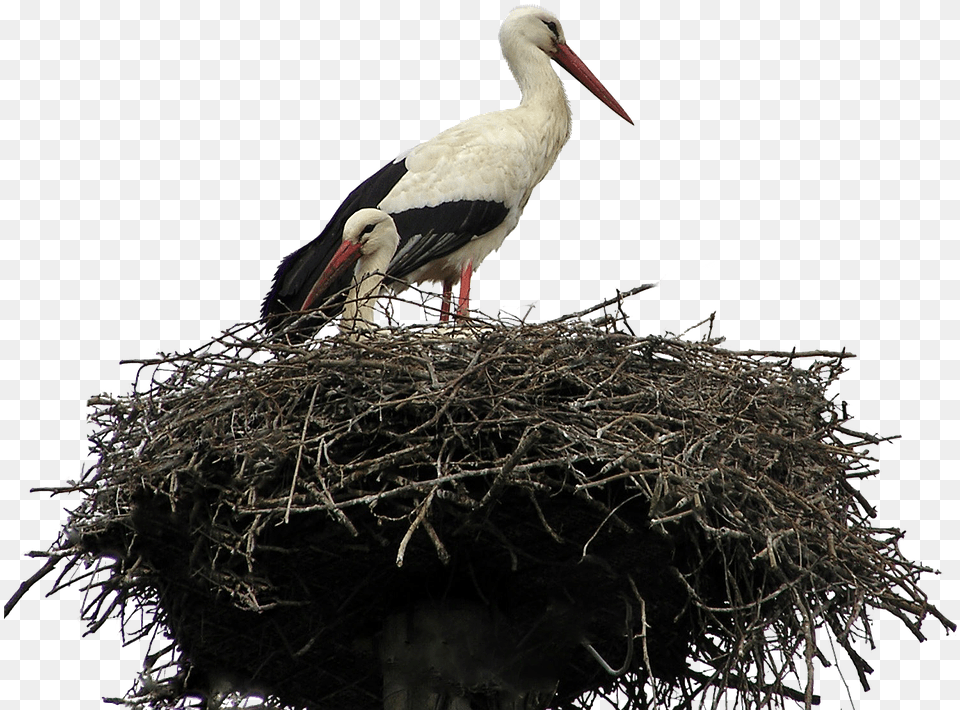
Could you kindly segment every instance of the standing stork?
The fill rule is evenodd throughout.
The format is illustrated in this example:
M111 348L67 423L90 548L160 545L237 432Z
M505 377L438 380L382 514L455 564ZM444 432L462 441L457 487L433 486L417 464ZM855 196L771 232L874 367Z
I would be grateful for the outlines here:
M522 92L522 99L518 107L475 116L398 156L353 190L339 207L319 236L288 256L279 264L272 287L262 303L262 315L273 330L287 321L287 315L318 304L324 316L333 317L341 310L350 275L344 272L318 289L317 283L340 245L345 223L358 209L376 207L392 216L401 241L387 269L390 288L398 292L413 283L438 280L443 286L441 321L449 317L454 283L461 282L457 314L467 314L471 275L482 260L499 246L516 226L532 192L553 165L571 130L571 114L563 85L550 63L556 61L613 111L632 124L630 117L567 44L559 19L540 7L529 6L513 9L505 19L498 34L503 55Z

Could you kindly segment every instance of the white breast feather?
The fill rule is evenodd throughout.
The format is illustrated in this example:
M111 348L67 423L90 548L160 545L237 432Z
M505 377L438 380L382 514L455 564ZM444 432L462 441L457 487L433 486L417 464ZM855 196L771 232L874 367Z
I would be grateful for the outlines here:
M411 150L406 157L408 172L380 204L381 209L394 213L412 208L437 205L454 200L485 200L501 202L511 210L519 208L525 203L530 191L552 165L561 146L544 146L542 135L528 135L521 121L513 120L515 109L477 116L453 127Z
M405 277L403 284L394 282L394 290L402 290L407 284L428 281L457 282L464 264L471 262L476 269L485 257L499 248L516 226L533 190L551 168L569 136L569 112L548 110L534 104L476 116L441 133L432 139L411 149L405 158L408 171L380 204L380 208L393 214L409 209L434 206L455 200L487 200L504 204L509 211L503 222L488 233L475 236L470 242L455 252L426 264Z

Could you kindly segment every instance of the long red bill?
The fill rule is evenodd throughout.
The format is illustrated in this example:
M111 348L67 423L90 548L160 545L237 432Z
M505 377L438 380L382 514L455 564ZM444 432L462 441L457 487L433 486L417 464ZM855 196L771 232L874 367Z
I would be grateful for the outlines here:
M633 121L617 101L566 43L558 43L556 53L552 58L556 61L593 94L612 110L633 126Z
M307 310L313 307L322 297L326 295L331 285L335 283L343 273L354 267L361 255L361 247L359 243L346 241L342 243L340 247L335 253L320 276L316 281L302 304L301 310Z

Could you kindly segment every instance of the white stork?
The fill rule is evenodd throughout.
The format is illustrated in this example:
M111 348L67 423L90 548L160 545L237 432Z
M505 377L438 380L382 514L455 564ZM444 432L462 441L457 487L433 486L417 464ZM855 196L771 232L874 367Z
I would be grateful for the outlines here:
M304 310L305 305L321 305L324 316L332 317L340 311L350 276L346 272L317 289L317 282L340 245L346 219L361 208L376 207L392 216L401 240L387 269L388 287L398 292L412 283L437 280L443 284L442 321L448 318L453 284L461 282L457 314L468 312L471 273L487 255L498 248L514 228L533 190L551 168L571 131L571 115L564 88L550 61L555 60L625 121L634 123L620 105L568 46L560 23L551 13L534 5L514 9L504 20L499 35L502 53L523 93L519 107L476 116L405 152L379 170L348 195L318 237L284 259L276 271L272 288L263 301L262 314L272 329L282 325L288 313Z
M374 305L380 294L384 276L398 246L400 238L393 220L386 212L373 208L364 208L350 215L344 226L341 246L335 253L305 299L302 308L311 309L330 289L332 284L338 283L345 274L352 274L352 281L344 304L340 327L342 332L356 335L360 332L374 328Z

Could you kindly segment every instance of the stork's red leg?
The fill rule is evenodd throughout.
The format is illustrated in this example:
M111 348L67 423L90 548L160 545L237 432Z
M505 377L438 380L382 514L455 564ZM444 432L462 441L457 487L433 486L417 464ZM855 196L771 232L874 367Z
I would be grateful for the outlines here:
M462 268L460 283L460 291L456 315L459 317L466 317L469 312L469 298L472 274L473 272L472 261L468 261L466 265Z
M452 301L452 283L444 281L440 313L440 322L445 322L449 320Z

